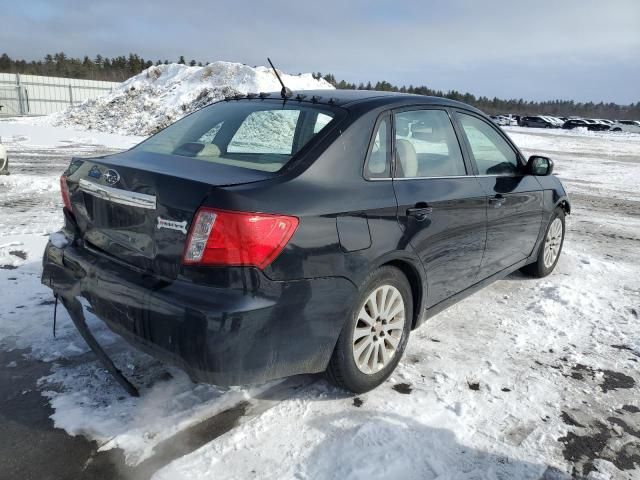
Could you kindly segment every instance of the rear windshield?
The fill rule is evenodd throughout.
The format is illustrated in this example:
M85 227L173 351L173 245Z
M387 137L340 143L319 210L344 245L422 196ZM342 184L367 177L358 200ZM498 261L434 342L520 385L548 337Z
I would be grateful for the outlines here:
M188 157L204 161L270 172L278 171L300 150L333 121L337 112L325 105L307 105L297 102L267 101L257 99L246 101L233 101L217 103L204 108L178 121L137 146L133 150Z

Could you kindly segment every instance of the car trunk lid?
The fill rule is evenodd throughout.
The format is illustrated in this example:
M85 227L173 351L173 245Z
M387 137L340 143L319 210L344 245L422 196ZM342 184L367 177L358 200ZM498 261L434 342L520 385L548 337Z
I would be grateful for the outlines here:
M236 185L266 180L275 174L214 163L207 164L188 158L144 152L125 152L116 155L83 160L73 160L67 175L67 182L71 195L71 203L78 227L86 247L144 272L168 279L174 279L179 273L188 230L195 213L204 199L223 195L225 186Z

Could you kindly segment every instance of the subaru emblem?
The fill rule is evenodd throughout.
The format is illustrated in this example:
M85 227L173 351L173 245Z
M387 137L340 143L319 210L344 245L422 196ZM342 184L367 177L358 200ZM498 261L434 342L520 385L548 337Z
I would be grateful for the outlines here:
M108 169L104 174L104 178L105 182L106 183L110 185L114 185L119 182L120 178L120 176L117 171L116 171L112 169Z

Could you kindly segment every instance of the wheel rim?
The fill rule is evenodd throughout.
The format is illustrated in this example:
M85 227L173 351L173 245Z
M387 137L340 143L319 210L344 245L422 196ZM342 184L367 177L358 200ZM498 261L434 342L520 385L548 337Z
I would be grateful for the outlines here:
M545 239L544 254L543 259L545 268L550 268L555 262L559 255L562 242L563 227L560 218L555 218L549 228Z
M400 345L405 326L405 306L400 290L390 285L382 285L371 292L364 302L359 312L353 335L352 351L356 365L361 372L371 375L377 373L390 363L395 356Z

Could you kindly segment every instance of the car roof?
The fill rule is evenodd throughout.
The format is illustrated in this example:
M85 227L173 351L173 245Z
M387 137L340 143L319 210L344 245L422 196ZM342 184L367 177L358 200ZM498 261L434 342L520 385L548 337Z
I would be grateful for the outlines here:
M483 114L482 112L474 107L464 103L440 97L394 92L370 90L353 90L339 89L331 90L325 89L323 90L312 90L294 91L292 96L286 101L293 101L312 102L315 96L315 103L334 105L348 108L353 106L364 107L370 106L371 108L383 106L422 105L433 105L460 108ZM270 92L268 99L281 99L280 92Z

